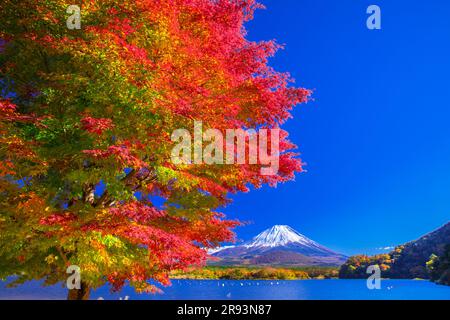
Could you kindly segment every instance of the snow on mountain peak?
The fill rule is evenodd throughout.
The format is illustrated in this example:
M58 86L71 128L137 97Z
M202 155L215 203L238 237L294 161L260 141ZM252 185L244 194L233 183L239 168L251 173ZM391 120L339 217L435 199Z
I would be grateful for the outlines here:
M298 232L290 227L286 225L276 225L271 228L264 231L258 235L249 243L244 246L248 248L259 247L273 247L284 246L290 244L300 244L306 246L312 246L314 247L321 246L316 243Z
M208 250L208 253L216 258L212 264L219 265L271 265L275 266L298 265L342 265L348 258L321 245L301 234L287 225L276 225L259 234L250 241L238 245L218 248Z
M295 246L303 250L307 250L324 253L333 253L330 250L301 234L289 226L285 225L276 225L259 234L250 241L237 246L233 246L221 247L213 249L208 249L208 254L212 255L229 250L235 249L256 250L269 250L273 248Z

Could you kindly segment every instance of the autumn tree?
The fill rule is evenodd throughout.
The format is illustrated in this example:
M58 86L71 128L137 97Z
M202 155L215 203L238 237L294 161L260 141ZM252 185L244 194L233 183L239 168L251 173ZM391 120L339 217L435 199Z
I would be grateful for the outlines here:
M427 269L431 279L433 281L440 284L450 285L450 244L447 244L441 256L438 256L433 254L430 259L426 264Z
M231 128L278 128L290 115L291 107L308 100L309 91L291 87L289 75L277 72L267 65L267 60L279 47L273 42L251 42L245 38L244 24L259 6L252 0L86 0L81 3L81 29L69 30L66 23L69 16L67 9L74 1L54 0L2 0L0 6L0 279L14 275L17 283L44 278L47 285L65 281L67 266L76 265L81 269L82 289L68 293L71 299L88 298L90 289L109 283L117 291L127 282L139 292L156 291L148 280L167 286L169 272L204 263L207 257L205 249L233 239L232 229L238 222L226 220L219 209L229 203L229 194L248 191L250 186L274 185L292 179L303 167L284 131L280 143L280 169L276 175L261 176L261 164L243 165L174 165L169 158L174 144L170 135L178 128L192 128L194 121L202 121L204 127L225 130Z

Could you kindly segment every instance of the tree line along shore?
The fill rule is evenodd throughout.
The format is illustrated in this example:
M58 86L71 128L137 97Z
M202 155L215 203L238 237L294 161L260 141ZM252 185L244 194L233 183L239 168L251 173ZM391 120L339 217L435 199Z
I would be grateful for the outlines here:
M327 279L338 278L339 274L339 267L264 267L226 267L210 266L200 269L190 269L186 271L178 271L172 272L171 277L173 279L191 279L206 280L210 279L233 280L296 280L319 279Z

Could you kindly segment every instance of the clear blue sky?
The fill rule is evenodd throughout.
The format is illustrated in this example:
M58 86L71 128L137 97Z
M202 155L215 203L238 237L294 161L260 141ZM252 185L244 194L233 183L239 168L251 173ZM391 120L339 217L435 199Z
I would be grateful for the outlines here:
M296 181L281 185L276 189L267 188L236 196L234 203L224 210L228 216L253 223L237 230L240 239L246 240L274 224L288 224L316 241L347 254L380 252L376 248L399 244L416 238L442 225L450 219L450 1L385 0L262 0L268 9L256 12L255 19L247 25L249 39L255 40L276 39L287 46L270 62L277 70L290 72L300 85L315 90L313 103L298 107L293 118L284 126L298 145L309 172L297 175ZM382 12L382 31L366 29L366 8L372 4L380 5Z

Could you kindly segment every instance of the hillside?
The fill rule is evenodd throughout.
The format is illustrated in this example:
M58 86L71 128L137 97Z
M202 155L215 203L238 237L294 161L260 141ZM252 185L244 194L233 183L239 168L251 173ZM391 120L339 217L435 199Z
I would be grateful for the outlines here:
M436 256L435 260L441 260L440 268L443 268L446 252L446 248L450 243L450 222L446 225L414 241L399 246L389 253L370 257L362 255L350 257L346 263L340 268L340 278L367 278L366 270L368 266L378 264L382 271L382 276L386 278L407 279L419 278L430 279L430 268L433 262L429 260Z

